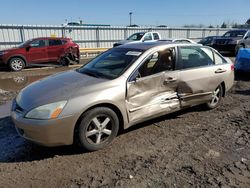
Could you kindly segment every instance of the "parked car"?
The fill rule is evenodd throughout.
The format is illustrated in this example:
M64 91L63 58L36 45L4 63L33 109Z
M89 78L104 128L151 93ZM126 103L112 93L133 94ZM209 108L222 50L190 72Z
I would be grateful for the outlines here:
M157 32L138 32L140 33L135 33L133 34L125 40L117 42L118 43L114 43L113 47L114 47L124 44L133 43L150 42L158 40L162 39L161 38L160 34Z
M197 43L208 46L212 46L214 40L218 38L220 38L220 36L210 36L203 38Z
M240 48L235 60L235 70L242 73L247 72L245 73L250 73L250 49Z
M221 37L214 40L213 39L213 44L211 46L219 51L225 51L235 53L237 53L237 51L236 47L239 40L243 38L247 31L247 29L238 29L234 30L231 30L227 32Z
M17 128L18 133L25 138L39 144L47 146L70 145L74 143L74 139L82 147L91 151L100 149L108 145L116 136L119 129L126 129L141 122L188 107L203 104L209 109L216 108L228 90L232 87L234 79L234 66L229 59L222 56L212 48L194 44L163 43L153 42L122 45L107 51L95 58L87 64L77 69L51 76L30 85L21 91L14 100L12 107L12 118Z
M26 41L15 48L7 49L0 51L0 64L9 66L12 71L21 71L25 67L31 65L39 64L40 65L45 63L52 62L60 63L63 65L67 65L71 61L79 63L79 46L70 39L68 38L34 38L34 39Z
M243 39L239 40L237 45L236 48L236 52L238 52L240 48L250 48L250 30L248 30L244 36Z

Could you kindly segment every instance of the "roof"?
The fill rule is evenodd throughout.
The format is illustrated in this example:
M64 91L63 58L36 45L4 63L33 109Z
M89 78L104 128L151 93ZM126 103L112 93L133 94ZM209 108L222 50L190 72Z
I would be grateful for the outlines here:
M36 38L32 38L31 40L44 39L63 39L70 40L70 38L60 37L40 37Z
M150 49L154 47L162 46L166 46L167 48L167 46L171 47L178 46L191 46L189 45L196 46L200 46L200 44L184 43L174 43L167 41L155 41L153 42L148 42L134 43L130 43L118 46L119 47L114 47L117 48L126 48L133 49L146 50Z

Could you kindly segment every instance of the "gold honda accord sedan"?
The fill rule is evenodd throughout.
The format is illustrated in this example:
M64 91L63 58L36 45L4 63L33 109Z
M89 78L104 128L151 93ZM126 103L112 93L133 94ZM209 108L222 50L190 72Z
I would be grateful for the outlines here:
M229 59L225 58L212 48L194 44L182 44L162 42L158 42L122 45L111 49L101 54L85 65L77 69L53 75L33 83L22 90L13 101L12 110L12 116L18 132L24 138L36 143L47 146L70 145L74 143L87 150L93 151L106 147L116 136L119 129L126 129L131 126L150 119L180 110L184 108L202 104L209 109L216 108L228 90L232 87L234 79L234 66Z

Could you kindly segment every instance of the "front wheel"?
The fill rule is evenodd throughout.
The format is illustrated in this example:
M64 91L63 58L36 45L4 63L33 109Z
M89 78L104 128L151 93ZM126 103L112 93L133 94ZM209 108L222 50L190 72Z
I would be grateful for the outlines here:
M212 94L212 98L207 104L206 102L206 107L209 109L213 109L217 107L218 107L219 104L222 98L223 90L222 86L220 84L214 91Z
M13 71L20 71L25 67L25 63L24 60L18 57L14 57L16 58L11 58L9 62L9 68Z
M119 121L117 116L115 112L109 108L103 107L97 107L85 113L82 118L81 122L77 130L76 135L76 139L78 139L78 142L79 146L89 151L93 151L101 149L109 145L116 136L118 132L119 128Z

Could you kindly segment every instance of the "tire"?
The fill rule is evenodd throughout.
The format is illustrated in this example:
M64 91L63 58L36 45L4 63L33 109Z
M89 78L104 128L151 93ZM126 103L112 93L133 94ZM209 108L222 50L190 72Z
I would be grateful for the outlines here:
M9 60L9 68L13 71L18 72L16 71L21 71L25 66L25 62L22 58L16 57L12 58Z
M208 109L213 109L219 106L220 102L222 98L223 90L223 88L220 84L214 91L212 96L212 100L211 98L210 102L206 103L207 110Z
M103 148L109 145L116 136L118 132L119 128L119 120L115 112L109 108L103 107L97 107L85 113L82 118L79 126L76 131L76 136L77 142L80 147L89 151L95 151Z
M69 64L69 59L68 61L67 57L62 57L60 60L60 64L63 66L68 66Z

